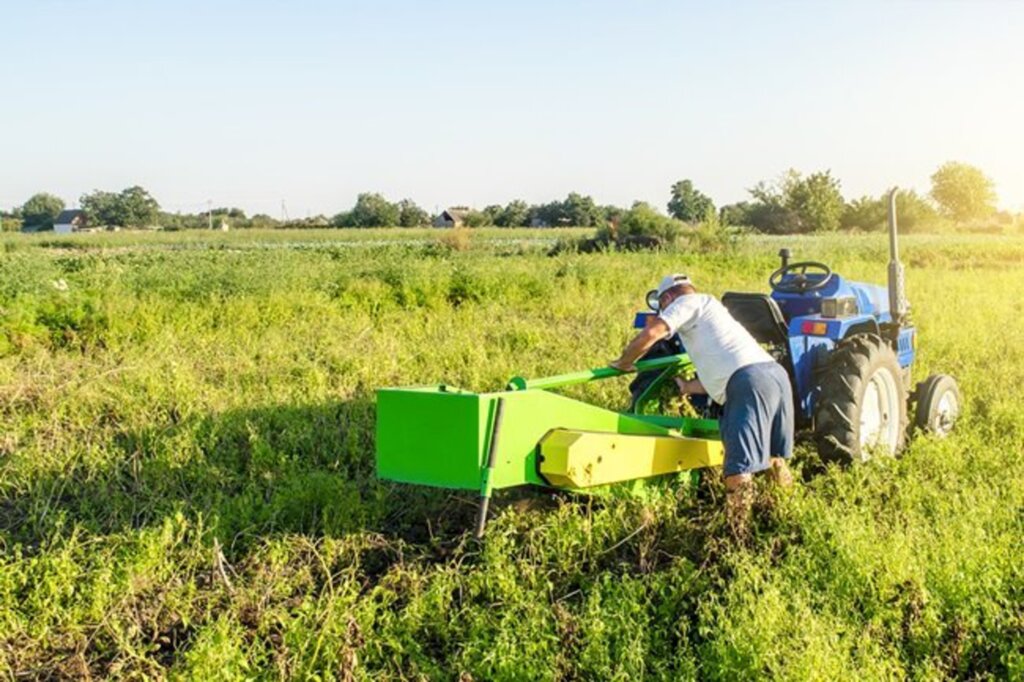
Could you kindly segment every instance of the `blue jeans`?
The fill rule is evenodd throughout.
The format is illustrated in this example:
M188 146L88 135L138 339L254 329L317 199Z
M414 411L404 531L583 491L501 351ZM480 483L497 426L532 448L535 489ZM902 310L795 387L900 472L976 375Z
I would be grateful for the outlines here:
M764 362L743 367L733 373L727 384L726 399L720 419L720 430L725 451L724 472L726 476L753 473L769 468L771 457L790 458L793 449L794 413L791 383L785 369L776 362Z

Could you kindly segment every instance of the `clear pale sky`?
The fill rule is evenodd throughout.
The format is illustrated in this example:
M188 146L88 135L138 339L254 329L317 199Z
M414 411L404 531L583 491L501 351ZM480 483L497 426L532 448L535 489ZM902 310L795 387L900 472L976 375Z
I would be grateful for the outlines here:
M1003 208L1024 210L1024 2L765 2L761 3L605 2L261 2L123 2L37 0L4 3L0 79L5 95L0 110L0 204L9 209L37 191L53 191L72 205L83 192L142 184L170 211L202 211L206 200L278 216L283 198L292 217L345 210L360 191L380 191L393 200L409 196L429 210L449 205L547 201L577 190L616 205L643 198L664 208L671 182L688 177L720 204L748 198L745 189L792 166L806 172L830 168L848 197L877 193L894 184L928 191L930 174L945 160L962 160L979 166L995 180Z

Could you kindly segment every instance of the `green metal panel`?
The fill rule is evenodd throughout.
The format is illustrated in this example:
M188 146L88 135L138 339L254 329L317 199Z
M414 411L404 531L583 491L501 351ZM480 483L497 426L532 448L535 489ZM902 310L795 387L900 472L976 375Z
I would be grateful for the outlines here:
M526 390L482 395L493 401L500 395L505 399L504 423L500 434L496 465L491 481L495 488L504 488L529 483L545 485L539 475L536 458L539 443L545 434L556 428L631 434L668 434L668 428L542 390Z
M389 480L460 489L475 489L479 488L484 436L486 432L488 402L478 395L442 386L421 387L381 389L377 391L376 460L378 478Z
M496 453L495 469L489 481L495 489L527 484L545 485L537 472L537 447L543 436L552 429L558 428L641 435L646 434L664 435L670 432L668 426L594 406L541 390L524 390L478 394L440 386L380 389L377 394L377 474L382 479L448 488L479 490L497 399L505 399L505 415Z

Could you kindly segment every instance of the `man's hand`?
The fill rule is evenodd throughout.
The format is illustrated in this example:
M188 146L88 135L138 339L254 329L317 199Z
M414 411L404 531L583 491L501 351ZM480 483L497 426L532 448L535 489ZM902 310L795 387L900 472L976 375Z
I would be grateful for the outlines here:
M669 335L670 331L666 323L659 318L638 333L622 352L619 358L611 362L609 366L624 372L630 372L635 371L635 362L644 356L647 351L658 341Z
M625 362L621 357L617 359L609 362L609 366L622 372L632 372L636 370L635 364L629 362Z

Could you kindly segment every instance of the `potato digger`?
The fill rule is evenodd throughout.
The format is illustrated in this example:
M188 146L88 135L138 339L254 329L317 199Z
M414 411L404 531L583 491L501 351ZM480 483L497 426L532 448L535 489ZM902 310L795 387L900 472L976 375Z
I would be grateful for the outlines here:
M673 377L693 374L693 366L677 336L658 343L636 366L628 410L620 412L592 405L552 392L561 387L625 375L610 366L541 378L513 377L501 391L476 393L445 385L379 389L377 393L376 465L380 479L445 488L479 491L480 499L476 535L483 536L492 491L526 485L585 492L612 484L721 466L724 453L718 430L719 405L695 396L690 416L681 416L665 406L675 388ZM792 382L797 431L811 435L823 462L847 465L878 455L895 455L904 447L912 413L914 430L948 436L961 412L961 395L953 377L936 373L913 387L911 376L916 355L917 331L911 321L899 255L895 188L889 195L889 262L887 287L850 281L819 261L792 262L789 249L780 250L781 265L769 277L770 294L728 292L721 297L722 304L786 370ZM647 293L648 310L635 315L634 326L643 327L658 314L656 292Z

